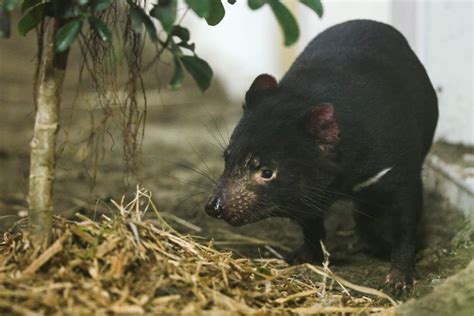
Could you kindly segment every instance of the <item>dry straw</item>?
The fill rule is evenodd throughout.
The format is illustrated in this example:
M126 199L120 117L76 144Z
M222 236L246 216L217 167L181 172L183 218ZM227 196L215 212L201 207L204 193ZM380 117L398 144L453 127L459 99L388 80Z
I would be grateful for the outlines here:
M320 267L311 265L289 266L279 259L260 259L238 258L231 252L216 250L211 241L205 244L175 231L164 221L153 204L150 192L138 188L135 196L129 204L123 200L115 204L118 210L117 218L104 217L100 223L79 215L79 221L71 221L58 217L54 220L54 236L56 241L44 253L36 253L29 241L27 233L5 234L0 245L0 314L11 313L27 315L64 314L188 314L211 314L215 315L236 314L366 314L378 312L395 303L391 298L379 291L353 284L333 274L327 265ZM143 216L149 210L155 211L158 221L144 221Z

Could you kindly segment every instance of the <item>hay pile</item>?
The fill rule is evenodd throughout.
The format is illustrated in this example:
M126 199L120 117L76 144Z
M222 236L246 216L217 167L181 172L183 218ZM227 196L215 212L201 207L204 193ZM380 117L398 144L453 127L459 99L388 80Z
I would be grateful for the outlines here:
M99 223L82 216L75 222L55 217L54 228L55 241L47 251L38 254L31 245L27 233L5 234L0 245L0 314L11 313L28 315L47 314L106 314L115 313L138 314L146 313L159 314L255 314L278 313L318 314L329 313L369 313L381 311L383 307L394 303L389 297L376 290L354 285L334 275L327 266L322 268L310 265L288 267L282 260L237 258L230 252L217 251L209 241L205 244L190 236L184 236L174 231L157 213L158 221L143 221L143 215L149 210L156 211L148 191L138 190L131 203L115 203L118 209L118 216L114 219L105 217Z

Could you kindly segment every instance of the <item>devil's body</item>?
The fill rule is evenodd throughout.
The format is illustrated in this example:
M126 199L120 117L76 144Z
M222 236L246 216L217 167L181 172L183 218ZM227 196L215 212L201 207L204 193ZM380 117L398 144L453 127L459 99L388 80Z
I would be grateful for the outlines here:
M422 185L421 172L424 159L431 146L438 116L437 97L425 70L403 36L391 26L369 20L357 20L336 25L318 35L297 59L277 86L267 77L259 76L247 93L244 115L234 131L229 145L225 170L210 202L216 212L216 195L228 222L235 224L241 224L257 219L274 215L291 217L300 223L304 232L305 244L288 258L290 262L321 260L320 239L324 239L323 213L330 204L340 198L352 198L356 210L354 214L359 234L377 252L387 252L391 254L392 268L386 281L398 287L413 281L416 233L422 208ZM243 165L254 157L258 158L255 171L263 165L274 165L275 178L262 186L250 183L253 173L243 176ZM261 205L254 209L270 209L264 215L252 210L252 205L240 209L238 220L232 221L232 213L241 200L252 203ZM244 194L246 198L233 199L233 193L237 196Z

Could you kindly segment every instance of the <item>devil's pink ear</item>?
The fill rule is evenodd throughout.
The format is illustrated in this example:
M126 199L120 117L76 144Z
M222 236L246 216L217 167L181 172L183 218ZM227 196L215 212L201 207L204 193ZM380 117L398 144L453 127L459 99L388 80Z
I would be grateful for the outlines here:
M339 140L340 129L336 120L335 112L333 104L327 103L322 103L318 105L313 107L312 107L306 116L306 127L309 133L314 136L317 140L321 149L326 150L330 148L336 144Z
M278 86L276 79L272 76L268 74L262 74L258 76L254 79L254 80L248 91L251 92L261 90L267 90L276 89Z

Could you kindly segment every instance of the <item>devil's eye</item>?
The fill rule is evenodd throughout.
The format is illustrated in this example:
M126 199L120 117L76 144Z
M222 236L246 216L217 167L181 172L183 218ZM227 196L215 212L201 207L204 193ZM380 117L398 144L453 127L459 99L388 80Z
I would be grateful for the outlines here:
M267 179L271 179L273 176L273 171L269 169L263 169L261 172L261 174L262 178Z

